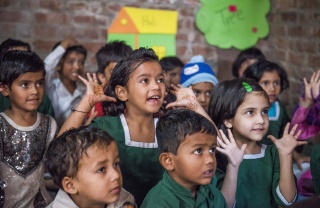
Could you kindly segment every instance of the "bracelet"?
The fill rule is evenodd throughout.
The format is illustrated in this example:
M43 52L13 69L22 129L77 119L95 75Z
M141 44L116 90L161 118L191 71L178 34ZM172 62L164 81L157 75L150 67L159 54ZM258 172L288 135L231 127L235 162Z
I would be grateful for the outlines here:
M73 112L77 112L84 113L88 114L90 112L79 111L81 110L76 110L75 108L71 108L72 113Z

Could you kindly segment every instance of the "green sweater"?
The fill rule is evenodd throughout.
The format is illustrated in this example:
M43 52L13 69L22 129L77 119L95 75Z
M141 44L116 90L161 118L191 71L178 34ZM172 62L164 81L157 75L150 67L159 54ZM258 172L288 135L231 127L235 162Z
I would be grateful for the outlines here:
M320 144L318 144L314 146L311 153L311 159L310 166L312 177L313 183L314 185L315 195L320 195Z

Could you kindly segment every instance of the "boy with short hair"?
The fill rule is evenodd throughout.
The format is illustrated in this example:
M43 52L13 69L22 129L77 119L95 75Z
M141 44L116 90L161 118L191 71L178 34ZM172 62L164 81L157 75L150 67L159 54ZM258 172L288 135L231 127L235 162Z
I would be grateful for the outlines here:
M2 84L0 86L2 95L8 98L10 102L10 107L0 114L0 177L1 185L0 189L1 201L0 206L5 208L18 207L43 207L51 202L51 198L45 188L44 179L44 163L43 157L50 142L56 133L57 125L53 118L44 114L38 113L37 110L43 99L45 89L45 69L44 64L40 57L33 52L27 51L16 51L12 50L5 53L0 60L0 81Z
M46 159L46 165L53 178L54 182L60 189L55 199L47 208L52 208L71 207L75 208L80 207L95 207L108 208L131 207L135 207L134 197L122 188L122 177L119 164L120 162L117 145L112 137L106 132L98 128L87 126L83 126L76 129L71 129L65 132L54 140L49 146Z
M162 179L154 188L150 190L143 202L141 207L170 207L174 208L185 207L208 207L212 208L217 207L222 208L227 206L225 199L219 190L215 187L216 179L214 176L216 169L216 163L215 152L217 145L217 133L213 124L203 116L192 111L188 110L173 110L159 119L156 130L157 139L160 153L159 161L166 170Z

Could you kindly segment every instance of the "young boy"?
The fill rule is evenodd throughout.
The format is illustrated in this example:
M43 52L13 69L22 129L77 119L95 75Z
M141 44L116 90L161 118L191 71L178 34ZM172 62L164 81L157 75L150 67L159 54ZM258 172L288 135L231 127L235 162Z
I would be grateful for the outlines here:
M53 118L44 114L38 113L37 110L43 98L45 85L45 73L44 64L38 55L33 52L27 51L8 51L1 57L0 64L0 78L2 95L8 98L10 102L10 107L0 114L0 178L1 184L0 189L2 206L6 208L17 207L44 207L50 203L51 199L46 190L44 184L44 166L43 157L49 143L53 138L57 129L57 125Z
M31 47L30 46L27 42L22 42L24 41L9 38L1 43L0 48L0 57L8 51L14 50L27 51L31 51ZM50 100L48 96L44 95L43 99L37 110L38 112L49 115L53 117L54 117L54 111ZM0 108L0 112L4 111L10 107L10 101L5 97L1 94L0 95L0 104L1 102Z
M201 115L189 110L174 110L159 119L156 130L157 139L159 147L160 155L159 159L161 164L166 170L161 181L153 188L148 193L142 204L141 208L152 207L180 208L187 207L206 207L211 208L218 207L220 208L227 207L226 201L221 193L215 186L216 179L214 176L216 169L216 163L215 152L217 145L217 133L212 123L207 119Z
M189 63L185 65L181 71L180 80L180 84L185 87L187 87L191 86L193 91L196 96L198 101L204 109L208 112L209 103L211 95L211 92L214 86L214 85L218 84L218 80L215 75L212 69L208 64L204 63L204 58L201 56L194 56Z
M122 188L122 177L120 169L120 160L117 146L113 138L106 132L100 129L93 127L83 126L76 129L71 129L65 132L54 140L49 146L46 157L46 165L53 178L54 182L60 189L55 199L47 208L54 208L71 207L75 208L82 207L110 208L127 207L135 207L133 196Z

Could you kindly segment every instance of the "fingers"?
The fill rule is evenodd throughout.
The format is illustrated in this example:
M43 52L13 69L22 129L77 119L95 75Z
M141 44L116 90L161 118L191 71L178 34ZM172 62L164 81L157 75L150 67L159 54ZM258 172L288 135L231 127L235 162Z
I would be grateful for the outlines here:
M222 137L223 142L228 145L229 143L230 145L230 142L222 130L220 129L219 131ZM229 132L228 131L228 133L229 133Z
M232 133L230 129L228 129L228 134L230 142L234 143L235 141L235 140Z
M289 133L290 122L289 121L286 125L284 130L284 134ZM297 127L295 127L296 125L292 128L291 132L294 128L294 132Z
M297 141L297 146L303 145L307 144L307 141Z
M218 136L217 139L219 147L223 148L224 149L225 149L227 145L224 143L222 141Z
M277 139L272 135L268 135L267 138L268 138L274 143L276 143Z
M241 148L241 152L243 152L244 153L247 146L247 144L243 144Z

